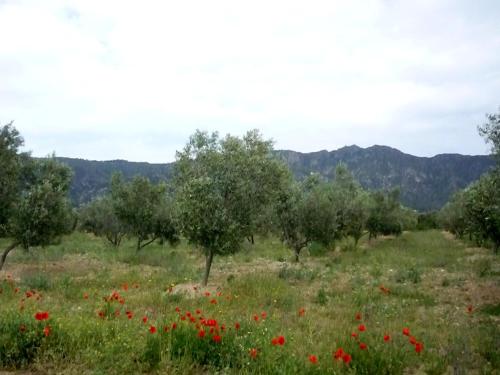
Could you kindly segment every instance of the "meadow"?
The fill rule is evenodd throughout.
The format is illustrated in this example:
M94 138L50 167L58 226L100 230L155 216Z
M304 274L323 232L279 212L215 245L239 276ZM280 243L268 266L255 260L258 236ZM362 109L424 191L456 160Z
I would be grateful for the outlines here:
M338 243L335 252L314 244L302 253L299 264L292 261L292 253L275 238L256 238L255 244L245 243L243 250L235 255L215 258L207 288L199 286L205 262L200 251L183 241L176 247L156 243L137 252L134 241L125 240L119 249L112 248L101 239L89 234L75 232L54 246L13 251L0 275L0 370L36 373L99 374L158 373L183 374L227 373L232 374L496 374L500 373L500 261L491 251L455 239L447 232L432 230L407 232L397 237L362 238L357 249L348 241Z

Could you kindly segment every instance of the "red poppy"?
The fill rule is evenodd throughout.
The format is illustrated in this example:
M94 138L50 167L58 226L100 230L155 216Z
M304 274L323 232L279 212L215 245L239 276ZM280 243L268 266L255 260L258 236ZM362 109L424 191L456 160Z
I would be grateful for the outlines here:
M207 297L209 297L211 295L210 292L207 291L203 294Z
M26 298L30 298L31 297L34 295L34 292L30 291L27 291L25 292Z
M133 312L131 311L126 311L126 314L129 320L131 320L133 317Z
M358 333L354 332L352 334L351 332L351 337L357 339L358 335Z
M364 324L360 324L358 327L358 329L361 333L362 332L366 331L366 328Z
M199 309L197 309L196 312L197 315L200 315L201 314L201 310Z
M87 300L89 297L88 293L84 293L83 295L83 299Z
M467 309L468 313L472 313L473 311L473 306L472 305L468 305Z
M125 284L122 284L122 288L124 291L128 291L128 287L129 288L127 283L123 283Z
M206 332L204 330L200 330L198 333L198 337L201 338L203 338L205 336Z
M385 336L384 334L384 340L385 342L389 342L391 338L390 337L390 336L386 334Z
M146 316L145 315L142 319L143 323L146 324L148 320L148 317Z
M209 302L212 304L217 304L217 303L216 299L213 299Z
M285 341L285 340L284 336L279 336L272 339L272 344L275 345L280 345L280 346L284 345Z
M212 337L212 340L217 343L220 343L222 338L220 337L222 336L216 335Z
M163 330L166 334L169 330L169 327L168 326L164 326Z
M419 342L418 341L415 345L415 349L416 353L420 353L423 349L423 343Z
M261 315L262 319L266 319L267 317L267 313L266 312L262 312Z
M177 324L174 322L172 325L171 329L174 330L177 328Z
M347 354L346 352L342 357L343 362L348 365L350 363L352 359L351 355Z
M46 312L37 312L35 315L35 319L39 321L48 320L49 318L49 313L45 311Z
M238 330L240 329L240 323L236 322L235 325L235 329Z
M316 355L309 355L309 362L313 364L317 364L318 360Z
M411 336L409 337L409 341L412 345L416 345L417 342L415 337Z
M177 307L176 306L175 311L179 313L181 311L179 307Z
M157 331L156 327L152 325L151 325L149 329L149 332L152 334L156 333Z
M366 350L367 348L367 344L362 342L359 344L359 348L362 350Z
M218 292L217 295L219 297L223 296L222 295L222 292Z
M249 354L251 358L255 359L257 356L258 352L256 348L252 348L249 350Z
M360 312L358 312L357 314L356 312L355 319L357 320L361 320L362 318L362 316Z
M298 314L300 317L304 316L305 312L305 309L304 308L300 308L298 312Z
M196 321L196 319L195 318L191 316L190 318L190 322L193 323L197 322Z
M115 316L116 317L120 316L120 310L115 310L114 314Z
M336 352L333 355L335 360L341 359L344 354L344 352L342 348L338 348Z
M103 319L104 319L105 315L104 311L100 310L98 313L98 316Z
M50 326L46 326L43 331L44 335L47 337L49 336L51 332L51 328Z
M258 315L254 315L253 317L254 321L258 322L259 318L259 316Z
M402 331L403 335L408 336L410 335L410 331L409 328L405 327Z

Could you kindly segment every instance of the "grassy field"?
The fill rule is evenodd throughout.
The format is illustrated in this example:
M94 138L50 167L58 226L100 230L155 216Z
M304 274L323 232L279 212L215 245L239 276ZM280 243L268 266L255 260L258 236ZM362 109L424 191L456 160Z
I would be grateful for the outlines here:
M366 374L400 373L459 374L500 374L500 261L489 250L473 247L455 240L449 234L438 231L404 233L401 237L363 241L356 251L347 243L341 243L336 251L326 251L316 245L304 252L300 264L291 263L291 252L275 239L257 239L255 245L246 244L243 251L233 256L215 258L208 287L202 289L199 284L204 262L200 252L184 243L175 248L155 244L136 253L133 242L127 242L118 250L108 247L101 239L78 232L64 239L61 244L28 252L13 250L0 276L0 370L38 373L99 374L149 373L196 374L202 373L323 374L351 373Z

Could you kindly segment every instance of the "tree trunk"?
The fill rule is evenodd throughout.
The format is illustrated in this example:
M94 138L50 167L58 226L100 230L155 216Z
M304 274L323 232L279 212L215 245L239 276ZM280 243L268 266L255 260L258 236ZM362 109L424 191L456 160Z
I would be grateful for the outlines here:
M206 256L206 263L204 275L202 283L203 286L207 286L208 280L209 275L212 262L214 253L213 254L213 250L209 250L207 255Z
M138 253L141 248L141 241L140 237L138 237L136 250L137 250Z
M251 244L254 245L255 243L254 239L254 235L253 234L249 237L251 238Z
M4 264L8 254L9 254L9 252L15 248L19 243L15 242L14 243L7 247L4 251L0 259L0 272L2 269Z
M300 248L295 248L294 254L295 258L294 260L298 263L299 262L299 258Z

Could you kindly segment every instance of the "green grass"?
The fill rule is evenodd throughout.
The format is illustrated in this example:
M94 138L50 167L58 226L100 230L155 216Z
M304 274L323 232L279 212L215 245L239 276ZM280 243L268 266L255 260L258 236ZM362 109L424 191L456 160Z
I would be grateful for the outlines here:
M303 253L299 264L292 263L292 253L275 238L256 238L255 244L245 243L241 252L231 256L215 258L208 288L199 287L204 259L200 252L183 242L176 248L154 244L136 253L134 241L126 240L118 250L98 238L77 232L64 238L60 244L27 252L17 249L12 252L0 277L0 370L32 370L36 372L112 374L159 373L186 374L217 373L250 374L309 374L448 373L451 369L459 373L498 373L500 364L498 319L500 300L497 258L485 249L471 248L436 231L422 231L368 241L363 238L356 249L341 243L334 252L314 245ZM207 326L200 323L199 316L216 320L221 343L214 342ZM340 347L353 356L349 366L334 360L331 354ZM418 354L402 331L405 326L425 348ZM34 313L48 310L49 321L36 322ZM283 346L272 344L272 339L282 335L286 340ZM309 363L308 356L317 355L318 364ZM366 325L366 332L357 331L360 324ZM46 337L42 329L48 326L51 332ZM360 341L367 345L366 351L359 348ZM198 337L200 329L205 331L205 338ZM255 349L256 359L250 356L250 349ZM382 339L387 333L391 338L388 343ZM187 312L197 320L192 324ZM350 337L353 332L359 334L357 339ZM150 334L151 325L158 330ZM9 241L0 240L2 247ZM126 311L133 312L129 320Z

